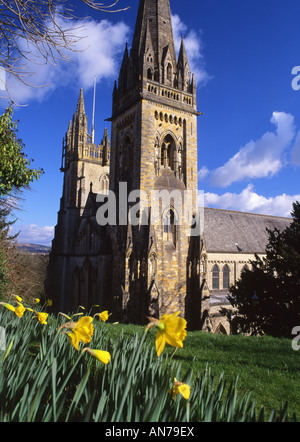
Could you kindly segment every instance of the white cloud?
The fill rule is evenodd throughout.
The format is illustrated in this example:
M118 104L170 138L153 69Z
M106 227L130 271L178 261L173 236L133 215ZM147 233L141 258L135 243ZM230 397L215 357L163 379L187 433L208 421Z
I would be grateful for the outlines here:
M99 23L91 20L84 23L86 37L78 42L77 47L78 52L74 62L77 67L76 72L79 80L83 87L87 88L93 86L94 76L96 75L98 79L117 77L119 65L119 55L124 52L126 42L129 32L129 27L122 22L114 24L107 20L101 20Z
M295 135L294 117L290 114L283 112L273 112L271 121L276 127L276 132L267 132L259 139L255 141L250 141L222 166L212 171L210 178L211 184L222 187L226 187L235 182L251 179L266 177L271 177L280 171L284 164L285 160L284 155L287 149L290 145Z
M19 229L20 233L17 239L19 243L29 243L34 244L45 245L50 246L52 240L54 236L54 226L45 226L41 227L34 224L30 224L32 225L23 226Z
M43 63L43 61L39 56L37 49L28 46L26 42L22 41L23 48L30 52L30 58L34 63L28 63L28 69L34 71L29 77L25 76L24 79L27 83L39 86L48 85L45 87L40 87L36 88L30 87L12 78L8 79L8 87L13 98L17 103L22 104L27 103L31 100L41 100L58 87L60 86L75 85L86 89L93 86L94 76L96 76L98 82L104 79L117 77L117 72L119 65L119 57L124 50L130 29L124 22L113 23L108 20L102 20L98 22L90 19L78 21L74 20L66 22L60 20L59 25L63 28L68 29L72 28L79 38L77 42L72 45L73 52L64 51L63 55L69 60L58 59L55 65L50 63Z
M203 180L208 176L210 172L208 168L206 166L202 166L202 167L198 172L198 180L201 181Z
M115 23L105 19L98 22L92 19L65 21L61 19L57 21L62 29L74 29L74 34L79 37L78 41L72 45L74 52L62 51L70 61L57 60L55 65L49 63L44 63L37 49L30 45L24 40L19 43L25 51L30 54L29 58L33 63L28 62L27 69L33 73L29 76L24 75L24 81L32 85L39 86L34 88L20 82L11 77L7 79L8 87L13 99L19 104L26 104L32 100L43 100L59 86L75 85L86 89L93 86L94 76L98 77L97 82L109 78L117 78L120 59L131 32L129 26L122 21ZM210 78L204 67L202 51L203 51L201 36L199 31L191 30L187 32L187 26L183 23L178 15L173 15L172 19L176 49L179 51L181 40L181 35L185 34L185 45L192 73L194 73L197 84L205 84Z
M184 36L184 42L186 50L191 71L194 75L196 81L198 85L204 85L211 78L207 72L204 67L203 54L203 45L200 33L192 29ZM181 20L178 15L172 15L173 32L175 43L175 48L178 54L180 48L181 42L181 36L184 35L188 28Z
M300 201L300 194L290 195L284 194L273 197L267 197L257 194L254 190L254 186L250 183L240 194L227 192L221 195L218 195L214 193L205 193L204 198L204 203L206 207L213 207L230 210L235 210L239 211L288 217L292 210L292 203L296 201Z

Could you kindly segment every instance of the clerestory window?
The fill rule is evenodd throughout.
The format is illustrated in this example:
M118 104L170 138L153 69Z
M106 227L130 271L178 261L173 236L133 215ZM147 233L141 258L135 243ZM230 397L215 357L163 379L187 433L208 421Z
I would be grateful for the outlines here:
M212 270L212 289L214 290L218 290L219 288L219 267L216 265L215 265Z
M229 277L230 271L228 265L225 265L223 268L223 289L229 289Z

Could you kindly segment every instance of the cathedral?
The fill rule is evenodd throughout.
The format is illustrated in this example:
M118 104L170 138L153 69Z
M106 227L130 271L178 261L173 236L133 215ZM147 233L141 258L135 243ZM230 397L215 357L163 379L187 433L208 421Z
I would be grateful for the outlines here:
M284 229L289 223L290 219L198 207L197 124L201 113L197 110L196 83L190 68L183 38L178 56L175 50L169 0L140 0L131 49L126 45L118 79L112 94L111 134L105 129L101 143L95 145L93 133L89 134L82 89L80 92L77 107L63 140L62 155L63 188L48 269L46 285L46 297L53 300L54 310L68 312L76 310L80 304L87 309L94 307L111 311L114 320L144 324L147 316L158 317L165 313L179 311L187 319L190 329L206 328L213 300L226 295L230 286L238 277L255 253L263 254L267 241L266 227Z

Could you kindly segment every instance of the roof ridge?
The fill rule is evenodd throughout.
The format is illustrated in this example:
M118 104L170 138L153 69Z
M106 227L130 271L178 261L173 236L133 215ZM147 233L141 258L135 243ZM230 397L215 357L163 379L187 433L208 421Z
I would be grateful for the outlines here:
M204 207L204 210L211 209L211 210L220 211L226 212L235 213L246 215L258 216L265 217L279 218L283 219L288 220L292 219L292 217L287 217L275 215L267 214L263 214L251 212L247 212L234 210L217 208L211 207Z

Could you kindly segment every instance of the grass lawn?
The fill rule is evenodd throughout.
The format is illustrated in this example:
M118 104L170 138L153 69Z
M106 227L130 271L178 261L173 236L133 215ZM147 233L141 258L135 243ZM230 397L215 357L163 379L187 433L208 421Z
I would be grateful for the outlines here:
M203 373L207 366L210 367L212 373L218 377L222 372L228 384L235 381L238 375L238 390L246 393L252 390L252 398L256 400L258 408L265 407L267 416L274 407L277 411L288 401L288 414L290 418L295 411L298 422L300 418L300 351L292 350L291 339L279 339L266 336L260 337L214 335L196 331L187 333L183 349L179 349L172 358L182 363L182 374L191 367L196 378L198 372ZM122 330L125 336L144 331L144 327L121 324L117 325L105 324L108 333L112 338ZM146 339L154 345L156 332L152 329ZM166 346L164 352L171 356L174 350L172 347Z

